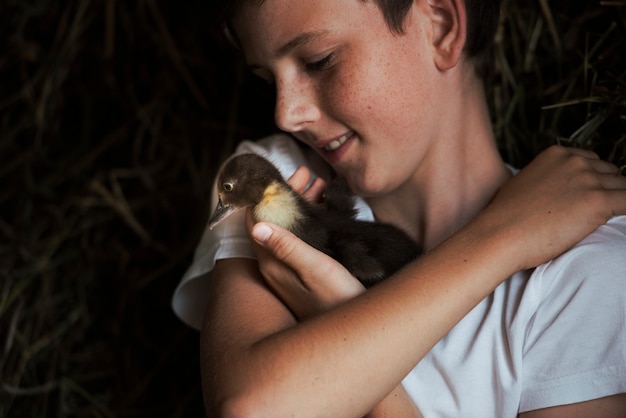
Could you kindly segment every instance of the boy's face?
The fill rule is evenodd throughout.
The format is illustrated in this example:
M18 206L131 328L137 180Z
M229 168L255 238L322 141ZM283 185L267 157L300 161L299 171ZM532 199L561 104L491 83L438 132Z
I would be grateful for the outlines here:
M417 175L430 144L434 142L442 113L437 106L439 100L435 83L440 77L431 57L427 21L416 2L406 18L404 35L393 33L387 25L380 10L372 1L346 0L266 0L259 6L253 1L233 21L247 61L254 73L274 84L276 89L275 119L278 126L312 147L344 177L357 194L371 196L394 191L410 178Z

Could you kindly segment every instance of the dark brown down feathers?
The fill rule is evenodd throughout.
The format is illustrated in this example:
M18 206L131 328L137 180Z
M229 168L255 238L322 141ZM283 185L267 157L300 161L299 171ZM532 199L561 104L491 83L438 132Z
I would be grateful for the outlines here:
M256 154L243 154L234 157L225 164L218 176L218 189L219 201L210 221L211 228L231 213L246 206L254 206L254 220L274 223L289 230L305 242L337 260L368 288L397 271L422 253L420 247L403 231L389 224L357 220L353 196L343 180L333 180L327 187L324 202L318 204L307 201L289 186L275 166L266 159Z

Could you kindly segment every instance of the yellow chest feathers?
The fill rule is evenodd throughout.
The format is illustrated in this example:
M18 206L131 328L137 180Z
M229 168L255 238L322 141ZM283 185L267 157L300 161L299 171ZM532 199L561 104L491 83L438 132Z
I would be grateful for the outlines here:
M276 183L272 183L265 189L262 200L254 209L254 216L257 221L261 221L273 223L286 229L290 229L298 220L301 217L296 200L292 194L292 192L281 185Z

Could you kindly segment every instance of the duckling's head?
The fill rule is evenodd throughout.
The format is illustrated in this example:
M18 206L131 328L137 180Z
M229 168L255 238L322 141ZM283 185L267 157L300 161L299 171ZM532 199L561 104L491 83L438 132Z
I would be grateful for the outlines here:
M264 192L269 185L275 182L283 181L282 175L274 165L259 155L250 153L237 155L229 160L223 167L218 175L217 180L218 203L209 222L210 229L228 216L238 210L248 206L255 206L262 200Z

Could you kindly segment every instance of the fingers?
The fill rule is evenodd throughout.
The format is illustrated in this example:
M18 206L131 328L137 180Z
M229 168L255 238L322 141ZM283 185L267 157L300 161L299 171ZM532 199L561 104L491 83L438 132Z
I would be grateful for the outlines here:
M298 193L303 193L306 187L310 180L311 174L310 170L304 166L299 166L296 170L292 175L287 181L290 186Z
M569 158L584 157L584 161L580 164L587 164L589 169L598 181L599 185L605 189L624 189L626 186L626 177L620 174L620 168L613 164L600 159L597 154L591 151L574 148L565 148L566 152L571 153Z
M326 182L320 178L316 178L311 185L303 194L303 195L307 200L315 202L319 202L322 198L323 195L326 188Z
M353 278L353 276L338 262L322 252L312 247L292 233L278 226L268 223L262 222L255 224L250 208L247 212L246 221L247 227L254 242L270 253L279 261L287 265L300 275L310 277L327 277L326 274L334 274L337 269L342 276Z
M599 159L599 156L594 152L593 151L579 148L569 147L561 147L563 146L559 147L562 148L573 154L575 154L586 157L586 158L595 159Z
M613 164L607 162L602 160L592 160L590 163L593 168L599 173L618 175L619 173L619 168Z
M566 159L584 157L585 161L585 164L589 164L589 166L599 173L614 174L618 174L620 170L617 166L606 161L600 159L596 153L592 151L579 148L557 146L553 146L547 150L546 154L554 153L558 153L562 154L562 157Z
M275 225L261 222L253 226L251 232L251 237L266 250L270 252L277 260L289 266L300 275L305 276L318 276L320 269L335 269L328 261L331 260L327 255L313 248L288 231Z
M539 169L534 173L538 176L536 179L537 183L547 175L552 174L555 181L560 181L569 180L573 182L579 182L583 181L587 186L592 187L598 186L610 189L623 187L621 185L624 179L616 178L619 177L619 168L613 164L600 159L596 153L588 150L558 146L552 146L540 153L529 165Z
M598 155L594 152L587 150L580 149L576 148L566 148L567 152L568 152L573 156L581 156L585 158L587 164L598 173L615 174L619 174L619 168L615 165L608 162L600 159Z
M308 188L307 187L310 181L311 173L309 169L301 165L287 181L290 186L298 193L302 194L305 199L314 202L321 200L325 187L325 182L320 178L316 178Z
M607 208L607 212L609 212L605 217L609 219L614 216L619 216L626 215L626 187L622 187L619 189L610 190L605 192L606 198L604 202Z
M250 210L246 217L247 226L251 237L257 245L274 256L279 261L289 266L296 266L296 271L304 271L313 269L315 262L316 250L302 241L290 232L273 224L262 222L255 224Z
M606 190L607 189L626 190L626 177L618 174L619 175L606 175L601 178L602 184Z

